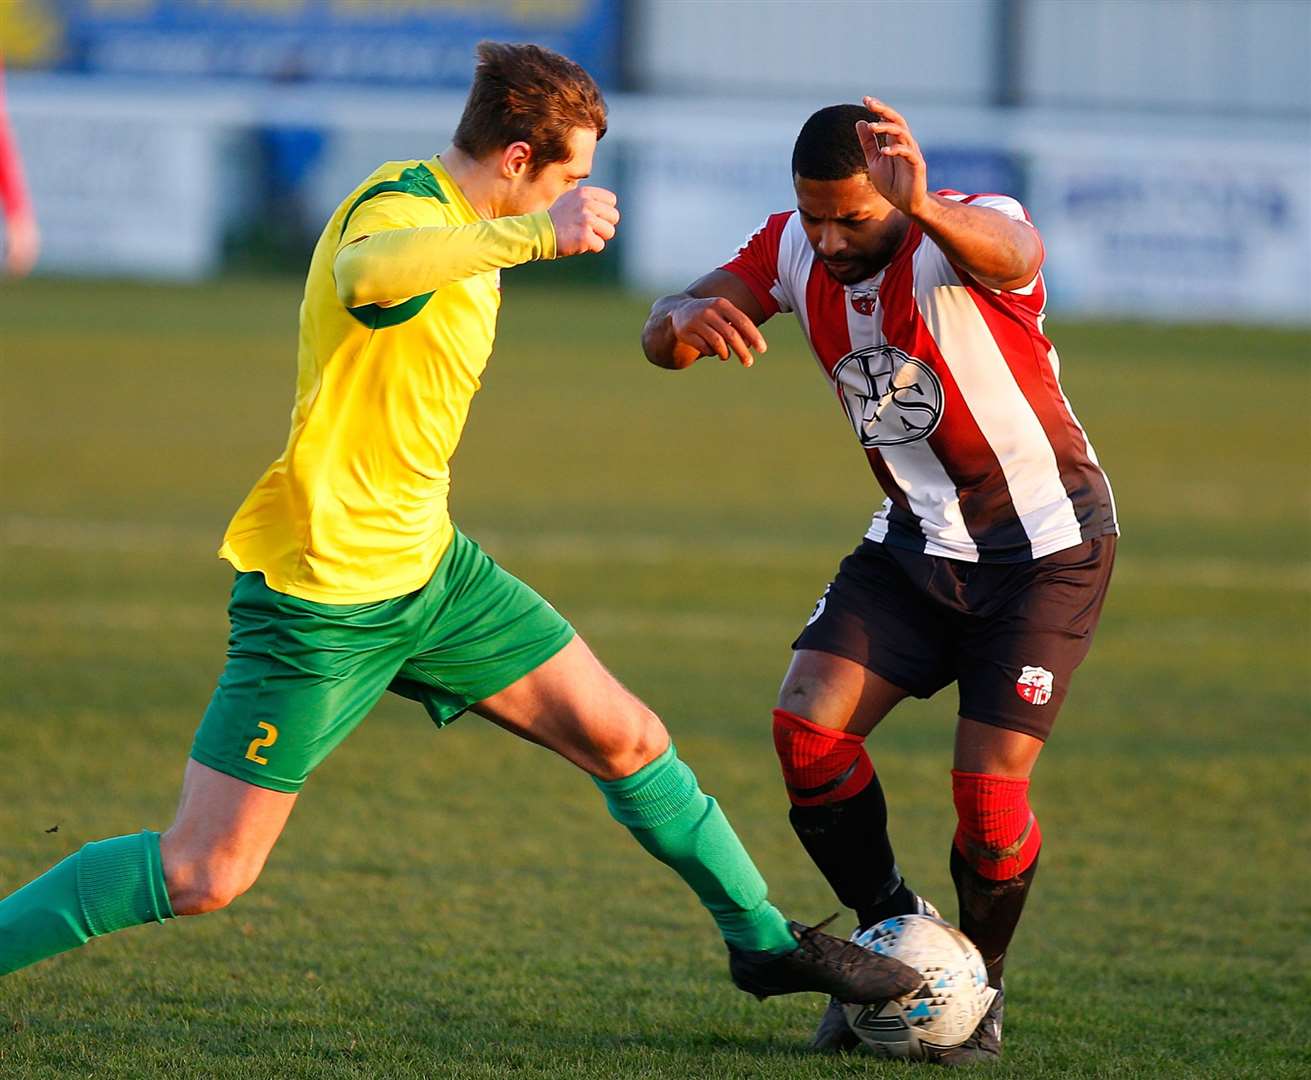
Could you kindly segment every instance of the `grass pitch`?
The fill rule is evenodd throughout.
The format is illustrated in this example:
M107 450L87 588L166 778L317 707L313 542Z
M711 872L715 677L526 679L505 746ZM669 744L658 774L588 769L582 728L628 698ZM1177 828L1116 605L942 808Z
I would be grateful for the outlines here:
M1008 975L1007 1062L994 1076L1295 1077L1311 1072L1311 812L1307 677L1311 647L1310 335L1286 330L1055 325L1068 390L1114 481L1125 537L1102 629L1035 775L1034 799L1048 842ZM123 933L0 981L0 1077L902 1077L903 1066L806 1054L818 997L757 1003L729 986L721 944L693 897L613 824L589 781L566 764L469 716L437 735L416 705L388 699L312 779L260 883L226 912ZM183 288L35 281L1 291L3 659L0 700L0 893L9 891L88 840L169 822L190 737L223 662L229 572L213 555L228 516L283 442L292 393L298 285L278 280ZM792 325L767 326L772 350L752 372L707 361L677 376L647 367L636 344L646 304L616 292L518 290L510 273L501 339L456 462L453 508L462 527L559 606L618 674L662 713L706 789L719 796L788 913L813 921L836 906L791 834L769 735L769 713L793 635L878 500L870 474ZM870 742L888 793L899 860L912 885L954 913L945 859L953 826L949 771L954 694L900 707Z

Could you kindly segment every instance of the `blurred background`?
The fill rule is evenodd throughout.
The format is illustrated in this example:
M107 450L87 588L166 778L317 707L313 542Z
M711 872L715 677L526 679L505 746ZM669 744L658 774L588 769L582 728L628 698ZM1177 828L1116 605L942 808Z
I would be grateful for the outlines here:
M620 193L622 230L604 255L508 271L497 346L453 468L455 521L571 619L610 667L663 716L706 789L720 798L789 914L822 919L835 903L788 828L768 723L793 636L882 497L792 319L768 323L769 353L749 371L706 361L677 376L648 366L637 341L652 296L723 262L767 214L793 205L788 166L794 132L813 109L873 92L904 110L927 152L934 185L1018 194L1042 231L1061 379L1114 484L1124 534L1103 622L1034 777L1044 864L1007 968L1008 1077L1281 1078L1311 1076L1311 786L1311 136L1311 5L1302 0L954 0L768 3L574 0L0 0L7 96L43 240L32 276L0 283L0 895L91 839L167 824L193 731L223 665L231 571L214 556L228 516L284 444L294 385L298 307L310 245L336 203L384 159L428 157L448 144L482 37L542 42L579 59L602 81L613 111L595 179ZM470 716L437 736L413 704L389 697L317 772L256 889L221 914L120 936L0 981L0 1075L164 1077L734 1077L822 1080L834 1064L800 1052L815 1024L815 1001L755 1002L727 988L720 947L694 900L610 822L585 776ZM954 824L949 773L955 692L901 706L870 741L907 880L954 916L946 856ZM851 1061L843 1075L901 1075Z
M626 221L614 253L574 269L649 290L682 284L726 258L767 212L790 205L789 151L796 129L814 108L874 92L906 111L929 158L934 186L1010 192L1025 200L1046 236L1048 286L1053 312L1306 322L1311 255L1311 4L1294 0L824 0L803 5L765 0L5 0L0 5L0 52L9 68L9 99L45 240L37 272L197 279L239 267L301 269L318 229L342 195L384 159L425 157L446 145L467 88L475 42L483 38L540 41L577 59L599 79L613 107L597 180L619 188Z

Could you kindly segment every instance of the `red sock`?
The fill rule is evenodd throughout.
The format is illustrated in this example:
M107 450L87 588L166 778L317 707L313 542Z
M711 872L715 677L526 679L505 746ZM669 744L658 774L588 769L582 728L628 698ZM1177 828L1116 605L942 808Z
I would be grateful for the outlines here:
M864 736L826 728L787 711L777 709L773 711L775 744L790 799L796 806L811 806L836 802L854 796L866 787L874 775L873 765L863 747Z
M1027 800L1029 780L952 770L953 796L958 816L958 825L954 840L956 850L979 875L992 881L1002 881L1017 877L1033 863L1041 845L1041 832Z

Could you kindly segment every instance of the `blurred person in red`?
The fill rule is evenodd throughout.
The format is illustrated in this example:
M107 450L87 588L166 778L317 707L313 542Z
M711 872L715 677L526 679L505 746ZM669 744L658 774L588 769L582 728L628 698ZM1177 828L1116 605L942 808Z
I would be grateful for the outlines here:
M40 239L32 204L24 178L20 155L8 117L4 92L4 65L0 57L0 204L3 208L5 227L4 260L5 270L9 275L19 277L26 275L32 268L39 254Z

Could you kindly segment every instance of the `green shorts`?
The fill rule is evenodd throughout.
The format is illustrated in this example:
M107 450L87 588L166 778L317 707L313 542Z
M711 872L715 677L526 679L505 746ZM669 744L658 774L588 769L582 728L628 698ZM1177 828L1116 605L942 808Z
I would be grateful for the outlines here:
M259 572L239 573L228 605L231 624L227 663L194 740L191 757L204 765L257 786L285 792L297 792L313 770L351 732L387 690L421 702L439 728L453 720L474 703L499 692L555 655L575 636L570 624L533 590L500 567L458 530L428 584L407 595L373 603L337 605L302 600L270 589Z

